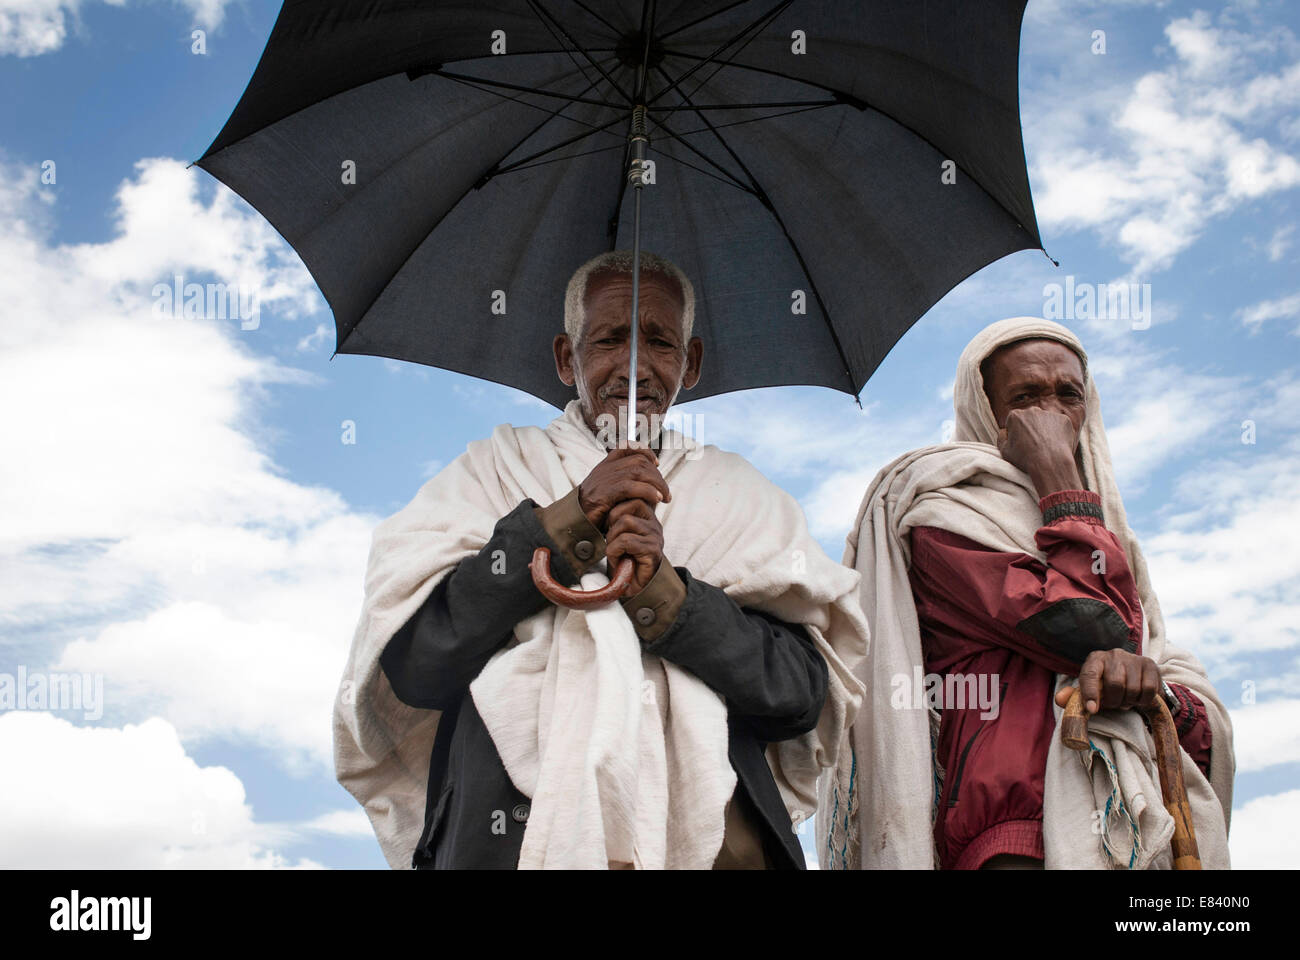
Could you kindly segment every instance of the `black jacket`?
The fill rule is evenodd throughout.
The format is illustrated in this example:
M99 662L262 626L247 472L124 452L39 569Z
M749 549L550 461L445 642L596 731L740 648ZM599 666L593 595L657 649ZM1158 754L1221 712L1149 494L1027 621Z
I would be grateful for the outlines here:
M547 602L534 587L527 565L537 545L552 548L552 572L561 583L574 583L578 579L536 515L534 502L526 501L496 524L493 537L478 555L465 559L437 585L423 605L386 645L380 663L398 699L414 707L443 710L431 757L424 830L411 857L415 868L515 868L529 811L530 799L514 787L467 689L491 656L511 639L515 624L543 609ZM739 606L720 590L692 577L685 568L675 568L686 587L686 597L672 625L643 649L691 671L727 700L730 757L738 779L736 802L744 804L762 830L765 853L779 869L804 869L804 855L764 755L765 744L796 737L816 726L827 690L827 666L803 628Z

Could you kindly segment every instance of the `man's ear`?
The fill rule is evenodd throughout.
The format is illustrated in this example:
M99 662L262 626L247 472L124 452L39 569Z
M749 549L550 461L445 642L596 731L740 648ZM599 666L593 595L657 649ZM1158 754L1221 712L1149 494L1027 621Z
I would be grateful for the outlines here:
M576 379L573 363L573 347L567 334L561 334L554 337L553 348L558 378L566 385L574 386Z
M697 384L701 376L703 348L702 339L698 337L692 337L688 344L687 349L686 367L683 375L682 386L689 390Z

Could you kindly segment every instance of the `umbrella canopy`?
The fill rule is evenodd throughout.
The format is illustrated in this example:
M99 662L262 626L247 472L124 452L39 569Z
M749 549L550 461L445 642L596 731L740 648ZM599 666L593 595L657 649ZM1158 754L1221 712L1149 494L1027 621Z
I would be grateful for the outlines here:
M979 268L1015 250L1041 248L1025 166L1018 111L1018 45L1025 0L881 0L861 3L757 0L434 2L400 0L286 0L255 74L225 127L197 163L256 207L298 252L334 311L338 353L377 355L432 365L515 386L560 407L572 397L551 366L551 340L562 331L564 286L577 266L600 251L633 247L628 136L637 99L644 103L654 180L645 184L641 247L672 259L693 280L696 333L706 344L703 378L682 400L759 386L811 384L857 394L898 338L949 289Z

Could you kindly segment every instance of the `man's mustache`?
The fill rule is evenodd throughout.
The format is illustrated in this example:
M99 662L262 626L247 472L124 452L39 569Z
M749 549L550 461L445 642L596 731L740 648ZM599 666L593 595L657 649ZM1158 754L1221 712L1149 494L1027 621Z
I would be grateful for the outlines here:
M611 398L625 399L629 391L629 382L625 381L604 386L597 391L597 396L600 401L604 402ZM638 398L647 399L659 404L664 402L666 395L662 390L651 387L642 388L638 386Z

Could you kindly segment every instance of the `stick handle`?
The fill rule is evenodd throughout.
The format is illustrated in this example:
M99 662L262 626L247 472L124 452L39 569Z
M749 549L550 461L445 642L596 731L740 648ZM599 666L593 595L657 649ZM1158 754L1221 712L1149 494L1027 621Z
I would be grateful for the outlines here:
M1078 687L1075 687L1065 708L1061 724L1061 736L1063 744L1070 749L1077 751L1085 751L1089 749L1089 740L1087 726L1087 715L1084 710L1081 692Z
M1174 833L1171 840L1174 870L1201 870L1201 866L1192 817L1181 766L1181 751L1171 713L1162 697L1157 697L1154 706L1143 712L1148 720L1156 750L1156 762L1164 806L1174 820ZM1081 751L1089 749L1088 722L1080 690L1075 687L1065 708L1061 724L1061 738L1064 745L1072 750Z

